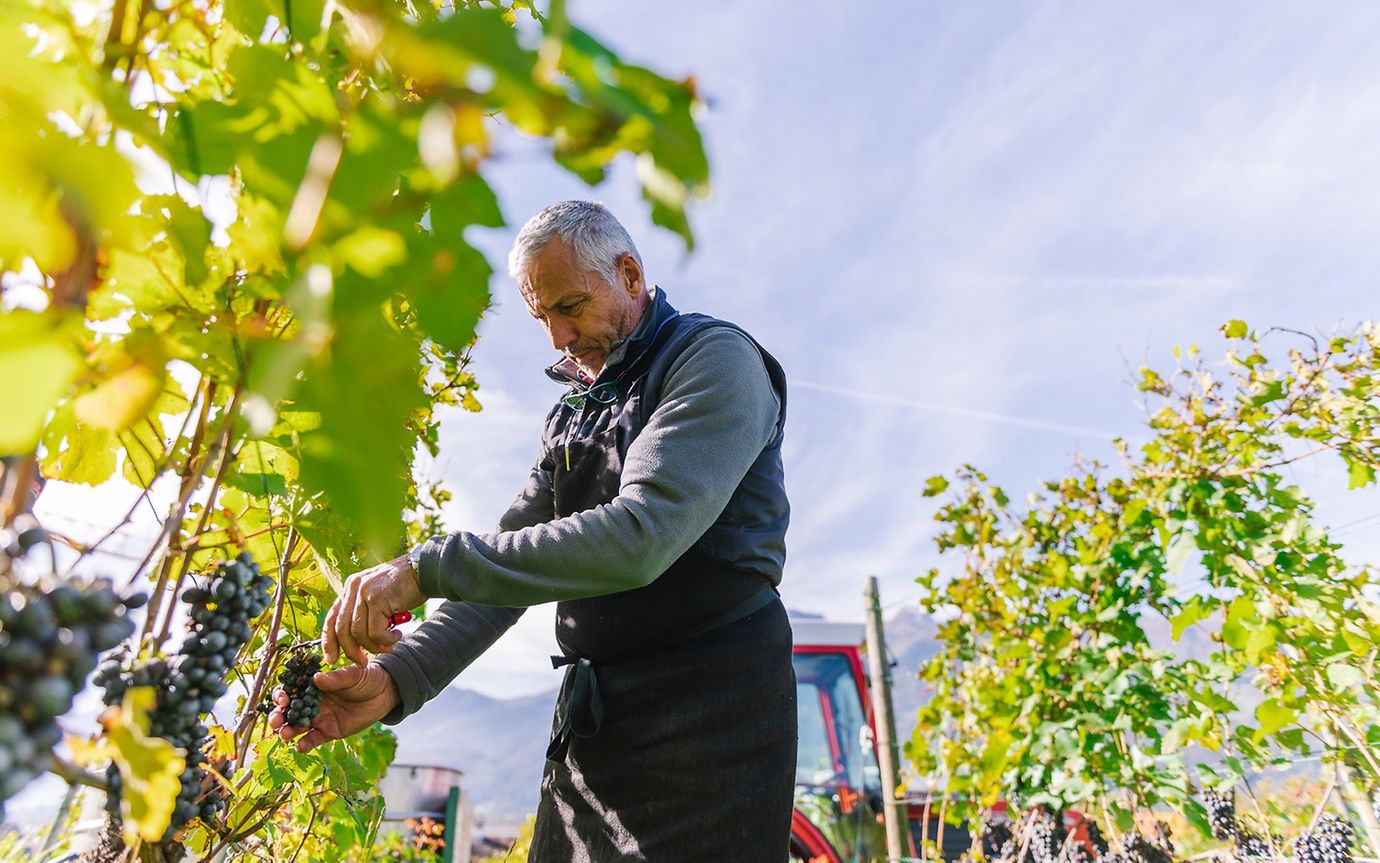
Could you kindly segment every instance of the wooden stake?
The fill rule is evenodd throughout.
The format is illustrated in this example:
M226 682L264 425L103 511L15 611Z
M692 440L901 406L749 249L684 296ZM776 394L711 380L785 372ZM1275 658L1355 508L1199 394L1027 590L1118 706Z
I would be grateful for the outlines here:
M867 579L865 594L868 604L866 623L866 648L868 656L871 696L881 777L888 861L900 861L903 853L902 829L906 821L905 803L897 798L899 752L896 735L891 690L891 675L886 656L884 630L877 577L872 576Z

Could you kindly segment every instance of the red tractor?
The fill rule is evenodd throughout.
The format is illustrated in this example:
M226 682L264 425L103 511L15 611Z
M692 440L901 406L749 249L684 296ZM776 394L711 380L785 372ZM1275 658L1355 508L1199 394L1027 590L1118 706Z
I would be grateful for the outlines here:
M886 859L881 776L875 743L876 729L861 648L865 630L863 625L794 620L793 625L799 737L791 852L794 860L818 863ZM968 847L967 833L950 827L944 842L960 852ZM907 855L915 854L916 837L906 836Z

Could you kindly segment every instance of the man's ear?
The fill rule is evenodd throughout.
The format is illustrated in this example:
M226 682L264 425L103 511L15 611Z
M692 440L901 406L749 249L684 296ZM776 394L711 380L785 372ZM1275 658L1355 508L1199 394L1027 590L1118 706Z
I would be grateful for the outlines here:
M618 270L623 289L632 297L640 296L644 288L644 278L641 268L633 255L625 252L619 259Z

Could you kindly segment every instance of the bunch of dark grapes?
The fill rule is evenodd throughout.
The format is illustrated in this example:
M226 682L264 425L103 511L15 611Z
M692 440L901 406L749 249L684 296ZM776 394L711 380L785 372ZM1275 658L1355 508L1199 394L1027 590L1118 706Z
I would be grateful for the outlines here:
M1207 810L1212 837L1221 840L1232 839L1238 834L1238 827L1235 814L1234 792L1221 792L1213 790L1204 790L1202 796L1204 805Z
M134 632L134 625L125 612L143 605L147 600L145 593L122 599L108 578L88 581L71 579L27 585L0 578L0 803L11 797L46 768L50 754L62 736L56 720L70 709L74 699L98 661L99 654L116 646Z
M299 650L293 652L285 662L284 667L278 678L282 688L288 694L289 702L283 713L287 725L294 727L307 727L318 714L322 694L313 682L314 674L322 668L322 657L317 651Z
M1089 820L1085 821L1087 842L1093 850L1095 857L1100 858L1108 853L1109 846L1107 841L1103 835L1101 829L1095 821Z
M990 812L983 816L981 824L981 838L983 857L989 861L1013 858L1016 851L1013 834L1006 817L1000 817Z
M1084 844L1075 840L1065 844L1059 858L1060 863L1094 863L1098 858L1094 856Z
M1235 845L1237 855L1244 858L1272 856L1271 847L1263 836L1242 828L1238 828Z
M262 613L269 604L272 579L261 574L247 551L233 560L219 564L204 587L193 587L183 592L183 598L191 607L189 632L174 663L157 659L126 669L116 662L101 668L106 704L116 704L130 686L154 686L158 694L150 719L150 732L187 751L179 795L166 839L195 817L212 820L224 799L223 788L206 773L204 747L208 730L201 720L227 691L225 678L242 646L248 642L253 634L248 621ZM119 776L112 767L108 806L112 814L118 811Z
M1063 845L1066 834L1063 824L1063 819L1047 809L1042 808L1032 812L1032 819L1029 825L1026 846L1025 863L1056 863L1060 849Z
M1162 823L1157 824L1156 836L1152 838L1146 836L1139 832L1134 832L1123 838L1124 857L1131 863L1174 863L1174 851L1166 830L1161 831Z
M1296 845L1296 858L1299 863L1353 863L1353 831L1349 823L1335 815L1329 814L1322 817L1314 830L1305 832L1298 839Z

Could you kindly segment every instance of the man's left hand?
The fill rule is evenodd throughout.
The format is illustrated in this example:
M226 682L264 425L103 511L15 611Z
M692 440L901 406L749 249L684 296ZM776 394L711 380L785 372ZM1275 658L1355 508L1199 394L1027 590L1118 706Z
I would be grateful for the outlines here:
M401 635L390 628L390 617L394 614L410 610L423 604L426 599L420 588L419 579L407 556L397 558L351 575L345 582L344 589L329 611L323 629L323 650L327 663L334 663L341 653L360 666L367 664L367 652L378 654L390 651Z

